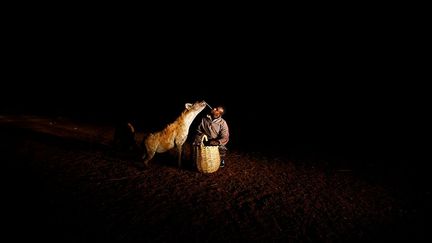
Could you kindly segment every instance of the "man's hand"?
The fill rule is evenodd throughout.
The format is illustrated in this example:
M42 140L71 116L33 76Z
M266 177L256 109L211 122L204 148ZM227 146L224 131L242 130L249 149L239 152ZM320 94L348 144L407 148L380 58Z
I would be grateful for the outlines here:
M219 141L217 140L210 140L209 145L212 146L218 146L219 145Z

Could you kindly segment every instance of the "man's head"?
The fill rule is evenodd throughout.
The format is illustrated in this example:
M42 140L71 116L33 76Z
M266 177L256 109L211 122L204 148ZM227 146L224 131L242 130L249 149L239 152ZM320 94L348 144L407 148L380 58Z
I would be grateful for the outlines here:
M222 116L224 114L225 110L223 106L216 106L218 107L214 107L211 112L211 114L213 118L214 119L218 118Z

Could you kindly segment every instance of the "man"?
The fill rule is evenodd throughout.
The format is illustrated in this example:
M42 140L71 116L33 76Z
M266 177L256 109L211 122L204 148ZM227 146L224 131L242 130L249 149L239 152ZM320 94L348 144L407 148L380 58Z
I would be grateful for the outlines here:
M221 159L220 167L225 167L225 158L227 150L226 145L229 140L229 129L226 121L222 117L225 111L224 106L217 106L211 110L211 114L203 118L198 126L194 144L199 145L201 141L203 135L207 135L208 141L204 141L206 146L218 146Z

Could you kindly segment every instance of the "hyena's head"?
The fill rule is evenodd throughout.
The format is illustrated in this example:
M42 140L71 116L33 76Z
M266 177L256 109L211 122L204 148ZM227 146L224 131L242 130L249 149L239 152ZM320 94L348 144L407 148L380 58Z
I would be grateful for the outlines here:
M185 112L189 114L194 114L195 116L203 110L207 105L208 104L204 101L198 101L193 104L189 103L184 104L186 109Z
M183 112L181 116L181 118L186 124L190 125L197 115L206 107L207 103L204 101L198 102L198 101L193 104L189 103L184 104L186 109Z

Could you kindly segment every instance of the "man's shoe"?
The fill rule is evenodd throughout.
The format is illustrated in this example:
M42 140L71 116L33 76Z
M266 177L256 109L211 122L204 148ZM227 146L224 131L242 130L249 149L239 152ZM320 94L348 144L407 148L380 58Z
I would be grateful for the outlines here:
M224 167L225 165L225 164L224 160L221 160L220 167Z

